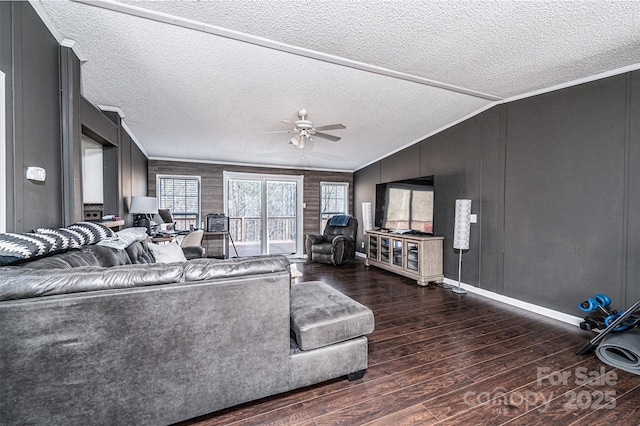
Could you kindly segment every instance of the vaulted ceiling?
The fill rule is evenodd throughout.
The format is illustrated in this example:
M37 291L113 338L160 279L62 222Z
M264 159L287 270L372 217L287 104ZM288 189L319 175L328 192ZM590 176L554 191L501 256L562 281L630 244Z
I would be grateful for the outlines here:
M108 1L32 0L33 5L59 39L75 48L82 58L82 87L84 96L96 105L120 108L126 124L150 158L354 171L494 104L640 67L640 1L544 1L322 0ZM342 122L347 129L325 131L342 139L338 143L316 137L301 150L289 142L292 134L267 132L291 130L291 125L280 120L296 121L302 107L315 127Z

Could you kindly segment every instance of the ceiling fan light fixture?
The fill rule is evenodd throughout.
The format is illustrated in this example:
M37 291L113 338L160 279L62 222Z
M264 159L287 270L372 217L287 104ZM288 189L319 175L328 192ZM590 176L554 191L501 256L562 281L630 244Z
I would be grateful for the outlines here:
M301 148L304 146L303 138L300 137L300 135L296 134L290 138L290 143ZM301 145L302 143L302 147Z

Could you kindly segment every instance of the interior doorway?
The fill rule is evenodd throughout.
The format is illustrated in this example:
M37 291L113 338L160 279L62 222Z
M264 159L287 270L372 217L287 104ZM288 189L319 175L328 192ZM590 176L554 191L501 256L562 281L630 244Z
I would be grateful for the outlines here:
M239 256L246 256L272 254L280 254L295 257L302 257L302 234L303 176L295 176L224 172L224 210L229 219L229 231L234 242Z

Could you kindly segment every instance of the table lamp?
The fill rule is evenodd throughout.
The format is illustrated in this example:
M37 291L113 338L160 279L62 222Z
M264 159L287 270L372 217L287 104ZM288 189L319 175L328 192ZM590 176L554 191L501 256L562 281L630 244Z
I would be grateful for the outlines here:
M155 197L137 196L132 196L129 212L134 215L135 213L134 226L139 227L146 227L148 235L151 235L152 218L157 212L157 201Z

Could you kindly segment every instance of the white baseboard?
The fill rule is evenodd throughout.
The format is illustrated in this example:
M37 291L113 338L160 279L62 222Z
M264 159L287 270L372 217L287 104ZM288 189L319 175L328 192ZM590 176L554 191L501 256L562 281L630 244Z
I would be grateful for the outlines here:
M461 283L460 286L469 293L473 293L494 300L513 306L551 318L579 327L580 322L583 321L583 318L578 317L520 300L489 291L467 284ZM453 286L457 287L458 282L445 277L444 283Z
M558 311L506 296L470 285L464 283L460 283L461 288L465 289L467 292L472 293L513 306L557 320L579 327L580 322L582 322L583 318L571 315ZM444 278L444 283L448 285L457 287L458 281L447 278ZM366 258L366 253L356 252L356 256L362 258Z

